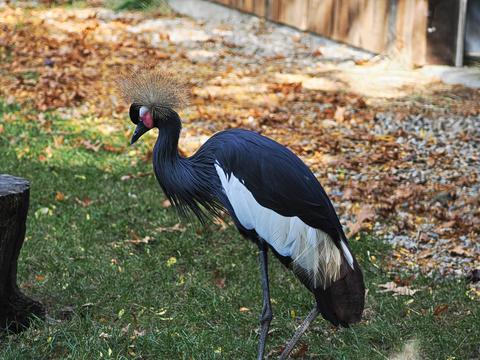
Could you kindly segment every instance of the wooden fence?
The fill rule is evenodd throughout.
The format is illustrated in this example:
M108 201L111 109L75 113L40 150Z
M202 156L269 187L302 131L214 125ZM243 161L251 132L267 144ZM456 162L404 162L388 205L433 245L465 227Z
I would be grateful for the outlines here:
M212 0L218 3L266 18L273 21L289 25L305 31L310 31L326 37L376 53L393 55L408 63L419 65L428 64L454 64L457 41L459 3L463 0Z

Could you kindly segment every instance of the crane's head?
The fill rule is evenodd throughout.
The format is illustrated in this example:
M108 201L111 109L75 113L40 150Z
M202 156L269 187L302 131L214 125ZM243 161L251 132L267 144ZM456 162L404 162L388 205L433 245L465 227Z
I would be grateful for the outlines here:
M140 137L154 127L161 128L164 124L168 124L169 116L172 112L177 114L172 110L186 104L188 97L186 86L172 75L161 70L155 69L147 69L143 68L121 78L118 82L118 87L125 100L131 104L129 112L131 121L137 126L131 139L131 144L135 143Z
M156 126L151 110L146 106L139 105L134 103L130 107L129 114L131 121L137 126L132 137L130 144L134 144L140 137L151 129Z

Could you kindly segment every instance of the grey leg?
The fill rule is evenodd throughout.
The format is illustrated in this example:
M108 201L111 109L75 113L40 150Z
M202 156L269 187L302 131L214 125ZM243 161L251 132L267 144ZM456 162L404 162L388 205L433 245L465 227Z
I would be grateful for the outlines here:
M257 359L262 360L264 356L266 341L271 320L272 320L272 311L271 306L269 289L268 268L268 262L267 255L268 247L266 243L262 240L260 240L259 245L259 256L261 276L263 295L263 303L262 312L260 318L260 322L261 326L259 344L258 351L258 355Z
M302 335L306 330L309 326L312 321L318 316L319 312L316 305L296 331L292 338L287 344L285 348L279 358L279 360L283 360L287 359L289 355L295 346Z

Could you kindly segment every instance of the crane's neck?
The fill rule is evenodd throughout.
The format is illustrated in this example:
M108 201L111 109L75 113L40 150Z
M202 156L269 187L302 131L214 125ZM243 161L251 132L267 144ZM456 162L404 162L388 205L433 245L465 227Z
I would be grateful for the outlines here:
M154 149L154 166L161 165L174 165L183 158L178 154L178 144L181 128L181 121L179 115L174 111L169 109L166 116L158 127L159 129L158 137Z
M198 152L193 158L186 158L180 155L178 151L178 144L181 128L181 120L177 113L169 109L167 118L165 116L159 127L159 132L153 153L153 164L156 177L165 194L168 198L177 208L182 214L186 214L190 211L203 221L205 218L204 209L208 212L216 214L217 205L215 195L220 185L215 181L216 177L215 169L213 165L213 160L208 157L202 156L198 157Z
M185 181L182 181L191 166L187 160L178 153L178 144L181 128L181 121L179 115L174 111L170 109L165 109L161 119L157 121L159 130L157 140L153 150L153 165L156 178L165 194L170 200L175 199L176 194L184 192Z

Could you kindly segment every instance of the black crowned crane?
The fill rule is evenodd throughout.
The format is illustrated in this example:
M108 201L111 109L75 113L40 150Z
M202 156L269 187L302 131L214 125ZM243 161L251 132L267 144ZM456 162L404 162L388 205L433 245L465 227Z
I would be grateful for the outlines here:
M192 157L184 157L178 153L178 144L181 127L181 120L175 109L180 106L184 97L184 88L176 81L158 70L142 70L120 81L120 89L130 105L130 120L137 125L130 143L135 143L143 134L154 128L158 128L158 136L153 152L153 166L156 177L167 198L178 208L181 214L193 213L202 221L219 214L221 210L228 212L240 233L258 245L263 296L263 306L260 318L261 327L259 339L258 360L263 358L272 312L270 299L267 255L269 250L298 277L315 298L315 305L284 349L280 359L287 358L302 334L319 314L335 326L347 326L360 320L363 311L365 289L361 270L348 245L347 240L333 206L324 190L308 167L290 150L278 143L255 132L239 129L231 129L217 133L204 143Z

